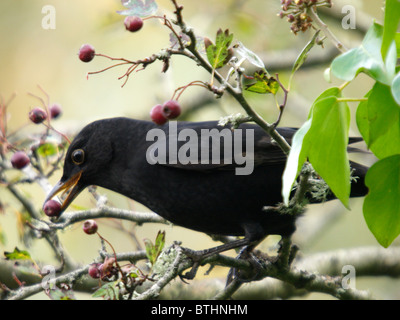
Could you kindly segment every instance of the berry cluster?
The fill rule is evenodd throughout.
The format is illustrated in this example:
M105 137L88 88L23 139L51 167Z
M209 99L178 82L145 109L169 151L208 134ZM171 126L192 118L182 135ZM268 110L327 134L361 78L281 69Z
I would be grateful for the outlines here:
M114 265L116 261L115 262L115 258L106 258L104 262L102 263L95 263L91 264L88 270L88 273L91 278L96 279L100 279L104 281L111 281L112 278L118 274L118 268Z
M118 271L117 262L115 258L105 258L104 263L95 263L91 264L88 270L89 276L94 279L99 279L107 281L117 275ZM86 234L91 235L96 234L98 230L98 225L96 221L91 219L87 220L83 223L83 230ZM105 239L98 234L101 239L105 240Z
M150 112L150 116L153 122L154 122L159 125L165 124L168 120L171 120L177 118L181 113L181 108L177 100L169 100L162 105L158 104L153 107Z
M33 123L38 124L39 124L45 121L48 117L47 112L41 108L39 107L34 107L29 113L29 118ZM61 106L56 103L49 107L50 117L50 119L55 119L59 117L61 115L62 111Z
M278 14L281 18L286 17L291 24L291 29L294 34L296 34L301 31L304 32L312 27L312 21L311 17L307 13L308 9L313 6L319 7L323 6L331 8L332 4L331 0L281 0L282 7L282 11Z
M79 50L78 55L79 59L83 62L89 62L93 60L96 54L95 49L92 45L88 44L83 44ZM136 32L140 30L143 26L143 21L140 17L134 16L127 16L124 21L125 29L131 32Z
M31 162L29 156L23 151L16 151L11 158L11 164L13 168L21 170L28 166ZM29 113L29 120L36 124L39 124L45 121L49 117L46 111L39 107L34 107ZM62 111L60 104L55 103L49 107L50 119L56 119L61 115Z

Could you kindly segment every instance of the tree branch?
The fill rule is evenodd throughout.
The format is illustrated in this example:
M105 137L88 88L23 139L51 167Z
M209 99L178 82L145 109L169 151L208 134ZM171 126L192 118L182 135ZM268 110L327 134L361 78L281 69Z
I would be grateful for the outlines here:
M70 212L66 212L61 215L58 220L53 222L42 221L37 221L38 224L36 225L38 229L44 231L48 231L51 229L64 229L72 224L90 219L107 218L112 218L131 221L139 224L146 223L159 223L168 224L169 222L163 218L156 214L151 212L139 212L103 206L101 207L88 210ZM44 225L45 223L47 227Z

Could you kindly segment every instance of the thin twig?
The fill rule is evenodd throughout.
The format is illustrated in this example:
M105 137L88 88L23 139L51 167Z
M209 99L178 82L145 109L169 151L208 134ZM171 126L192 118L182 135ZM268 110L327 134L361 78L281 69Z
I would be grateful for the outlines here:
M340 42L337 38L331 31L325 23L321 20L316 12L316 10L314 7L310 7L309 13L313 20L318 26L325 34L335 46L337 49L343 53L347 51L348 49L344 46L342 42Z

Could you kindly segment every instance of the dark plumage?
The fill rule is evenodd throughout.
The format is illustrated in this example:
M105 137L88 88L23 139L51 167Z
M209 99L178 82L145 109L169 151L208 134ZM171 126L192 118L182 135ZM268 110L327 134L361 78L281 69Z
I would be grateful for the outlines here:
M274 206L282 201L281 194L281 177L285 167L286 157L280 149L260 127L250 124L242 124L239 129L250 129L254 134L254 169L250 175L237 175L235 169L240 166L228 163L202 164L183 164L178 161L176 164L149 164L145 154L153 149L155 141L146 141L147 132L152 129L160 129L168 133L168 124L157 126L151 122L122 118L113 118L94 122L85 127L77 136L70 146L66 155L63 175L60 181L49 195L47 200L62 190L72 189L62 206L63 211L83 189L90 185L96 185L115 191L139 202L173 223L187 228L211 234L245 236L246 241L238 243L243 245L262 239L268 234L291 235L295 229L295 216L262 211L263 206ZM368 192L364 184L364 176L368 168L356 163L351 163L355 176L360 177L352 185L351 197L363 196ZM192 129L199 133L204 129L224 129L216 122L177 122L178 133L185 129ZM278 128L279 133L290 142L296 128ZM246 140L243 135L242 143L243 151L249 151L246 147ZM178 151L187 141L178 141ZM349 142L357 142L359 138L355 138ZM202 150L198 148L198 158ZM205 153L211 153L211 149L207 149ZM166 154L171 156L167 147ZM158 156L162 153L152 153Z

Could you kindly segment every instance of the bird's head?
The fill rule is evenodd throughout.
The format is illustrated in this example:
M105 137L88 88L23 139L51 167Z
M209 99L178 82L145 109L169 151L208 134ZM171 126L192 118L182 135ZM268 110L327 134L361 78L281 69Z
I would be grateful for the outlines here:
M99 120L88 125L78 134L69 147L65 157L64 168L63 174L61 179L54 187L47 196L45 203L63 191L61 209L61 213L67 208L83 189L90 185L97 185L107 170L113 157L113 149L111 141L111 132L112 128L108 126L106 120Z

